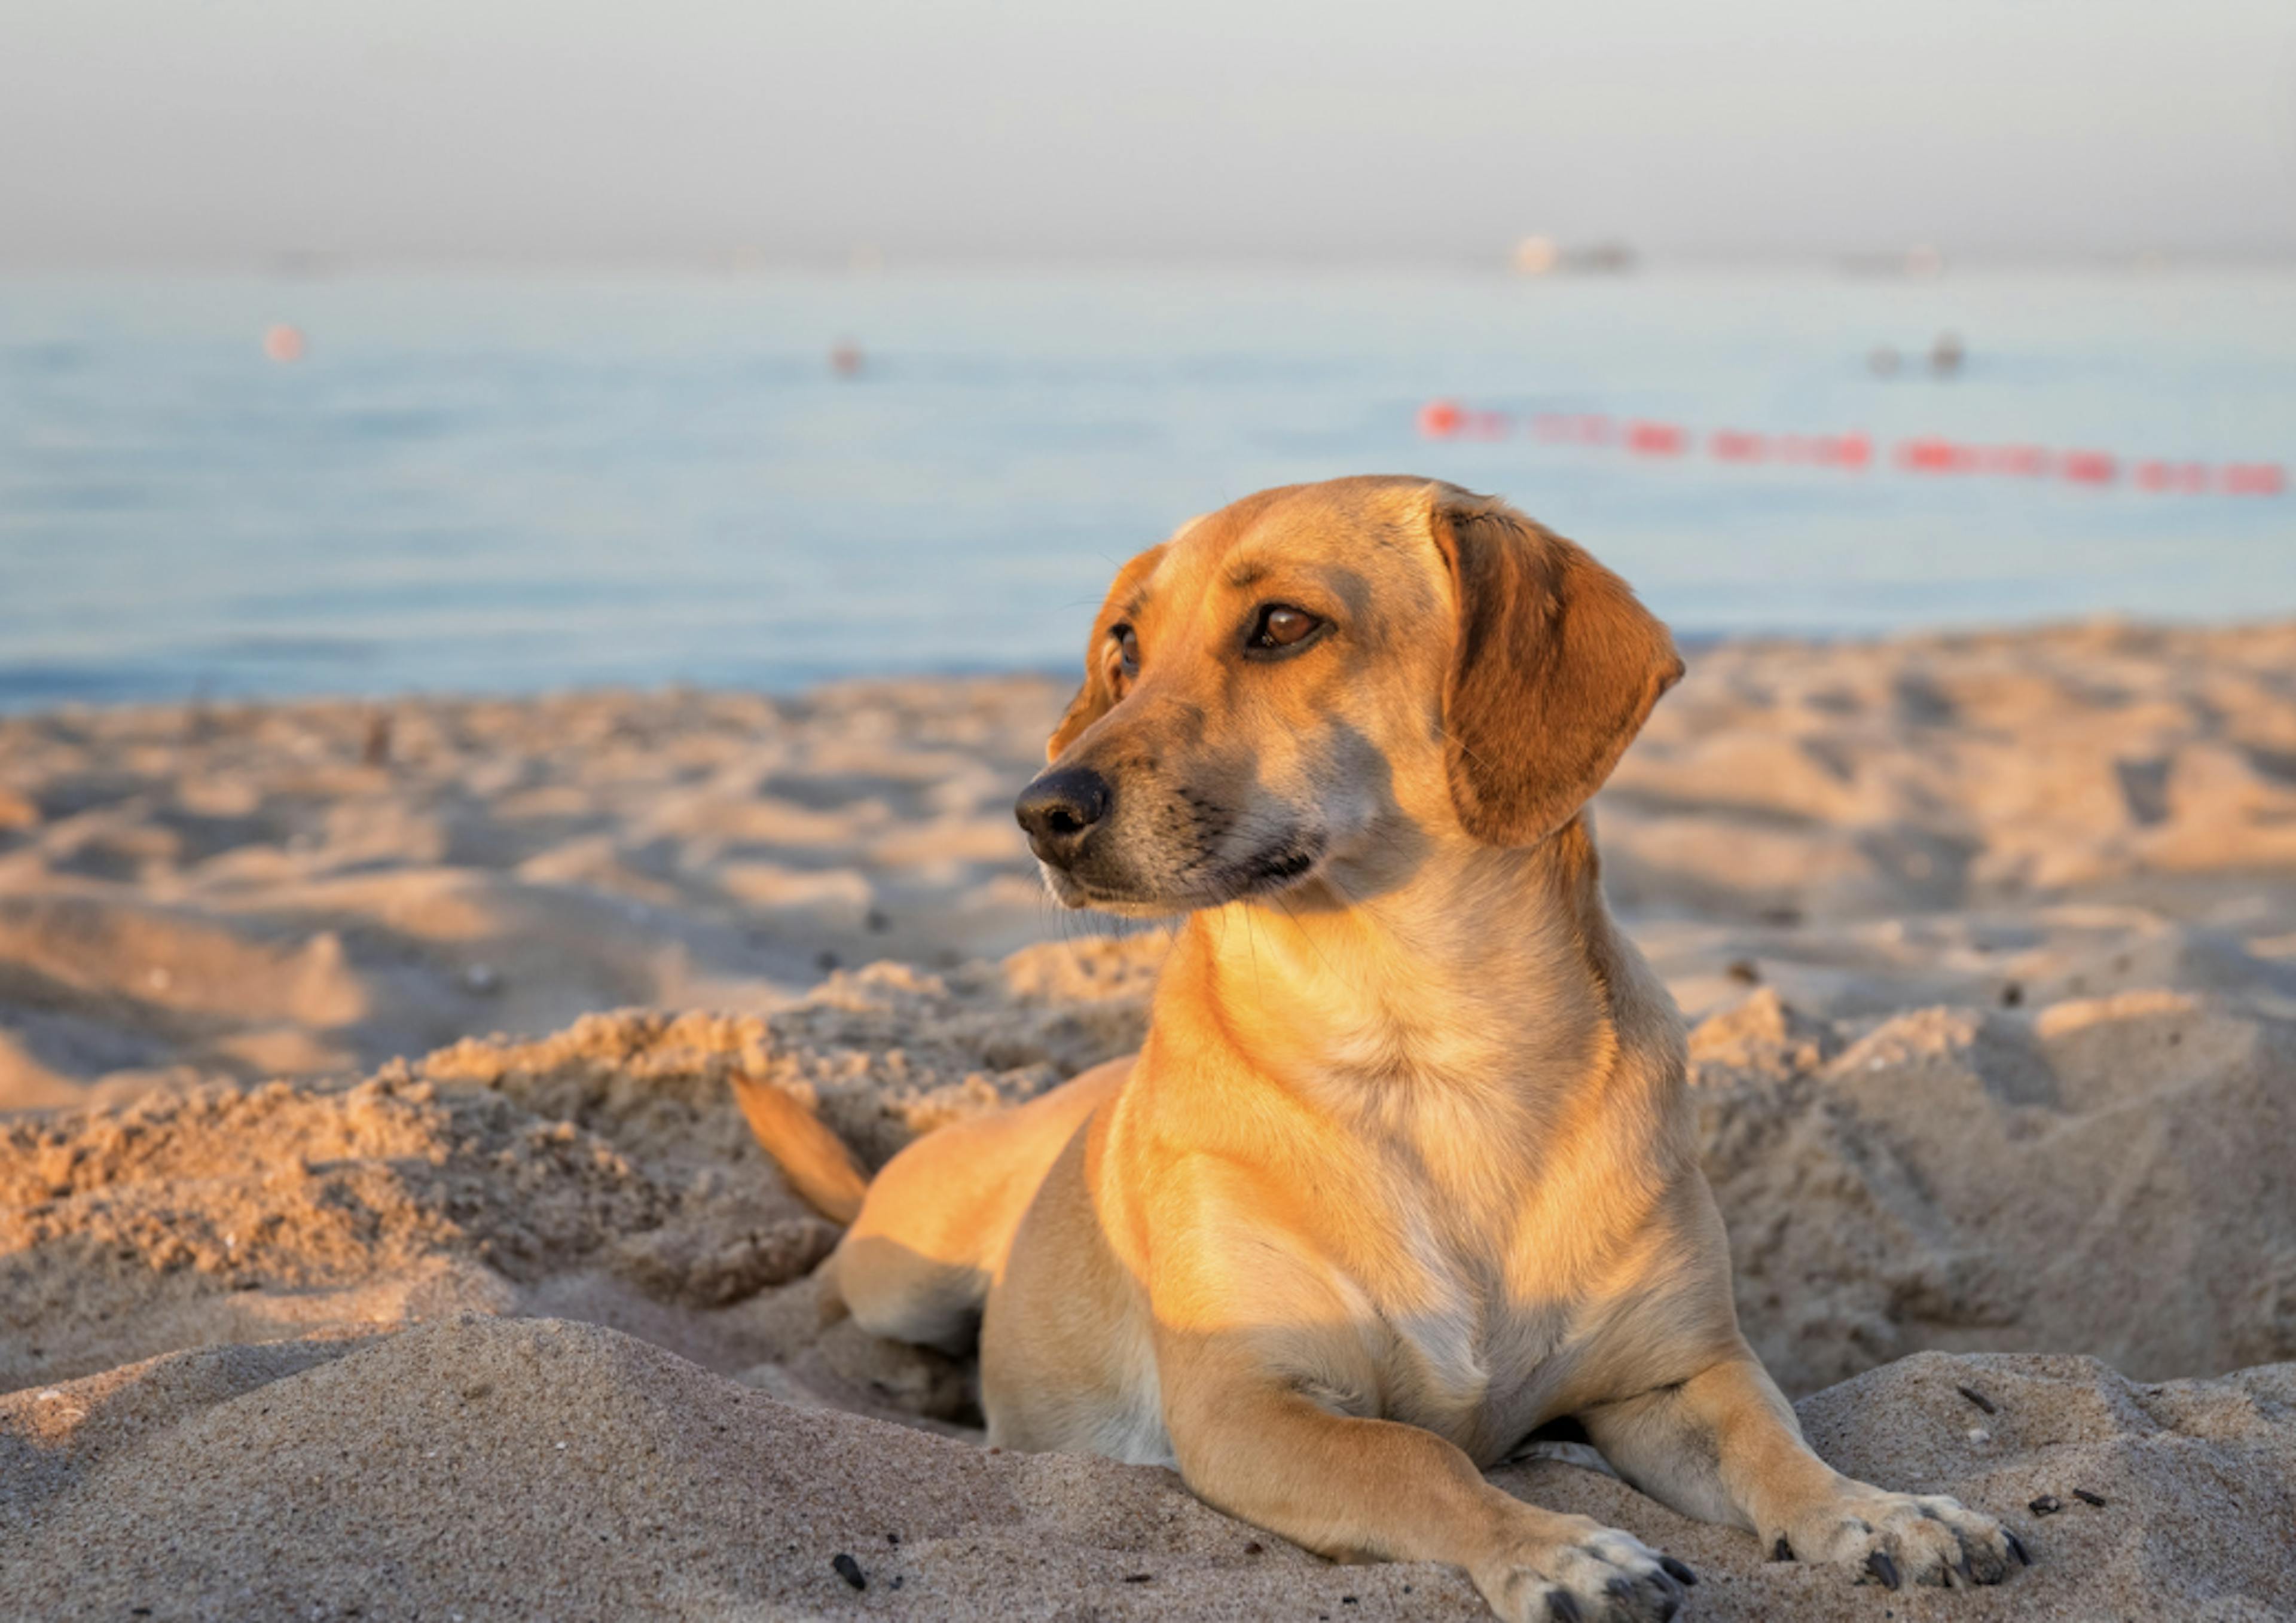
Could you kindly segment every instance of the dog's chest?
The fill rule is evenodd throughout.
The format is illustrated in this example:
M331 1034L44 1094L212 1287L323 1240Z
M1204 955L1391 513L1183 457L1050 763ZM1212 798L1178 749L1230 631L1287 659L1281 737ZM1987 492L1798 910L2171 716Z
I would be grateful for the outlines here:
M1390 1337L1377 1407L1383 1417L1414 1424L1448 1438L1481 1463L1495 1458L1546 1415L1546 1406L1569 1373L1570 1314L1562 1303L1524 1301L1508 1289L1497 1261L1505 1248L1467 1244L1440 1232L1420 1213L1408 1212L1397 1231L1408 1250L1378 1307Z

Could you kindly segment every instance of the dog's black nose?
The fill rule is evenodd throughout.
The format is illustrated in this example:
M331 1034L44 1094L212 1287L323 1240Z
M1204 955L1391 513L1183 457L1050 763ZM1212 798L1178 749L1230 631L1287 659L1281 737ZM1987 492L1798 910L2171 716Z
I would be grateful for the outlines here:
M1109 783L1097 772L1083 767L1073 767L1040 775L1023 791L1014 805L1017 819L1029 834L1031 849L1040 859L1063 868L1072 862L1088 832L1105 817L1113 798Z

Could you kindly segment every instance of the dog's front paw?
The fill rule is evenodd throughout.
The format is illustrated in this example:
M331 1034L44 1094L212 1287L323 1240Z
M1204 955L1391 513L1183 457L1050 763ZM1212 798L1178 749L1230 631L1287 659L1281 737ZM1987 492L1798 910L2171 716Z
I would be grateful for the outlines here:
M1860 1581L1895 1589L1906 1583L1939 1586L1998 1584L2010 1576L2014 1565L2030 1565L2030 1558L2017 1537L1989 1517L1964 1507L1950 1497L1894 1493L1853 1484L1852 1490L1794 1525L1769 1535L1774 1558L1841 1564L1855 1568Z
M1629 1535L1582 1518L1570 1518L1565 1537L1513 1547L1472 1575L1494 1612L1513 1623L1662 1623L1675 1617L1695 1577L1685 1564L1653 1552Z

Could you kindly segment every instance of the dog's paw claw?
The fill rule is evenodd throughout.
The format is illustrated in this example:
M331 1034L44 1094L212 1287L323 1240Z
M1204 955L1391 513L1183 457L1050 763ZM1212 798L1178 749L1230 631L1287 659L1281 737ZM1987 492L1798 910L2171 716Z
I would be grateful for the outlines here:
M1667 1623L1677 1615L1694 1577L1687 1566L1648 1549L1629 1535L1589 1523L1584 1535L1516 1553L1475 1573L1477 1584L1499 1616L1522 1623Z
M1801 1560L1842 1564L1857 1569L1859 1581L1895 1590L1907 1584L1933 1587L1996 1585L2009 1578L2013 1562L2030 1566L2031 1559L2017 1537L1991 1519L1942 1496L1917 1496L1858 1488L1779 1536L1778 1546Z

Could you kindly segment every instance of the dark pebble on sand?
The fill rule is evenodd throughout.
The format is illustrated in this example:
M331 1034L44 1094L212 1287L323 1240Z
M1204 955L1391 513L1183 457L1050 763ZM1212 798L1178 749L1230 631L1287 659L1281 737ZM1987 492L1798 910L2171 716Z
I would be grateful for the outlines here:
M2030 1501L2028 1508L2036 1517L2043 1517L2056 1513L2063 1508L2062 1500L2053 1494L2045 1494Z
M855 1591L865 1590L867 1579L856 1559L850 1553L840 1553L832 1557L831 1564L839 1576Z
M1956 1388L1961 1396L1988 1415L1997 1413L1997 1406L1988 1398L1968 1386L1963 1385Z
M1262 1553L1264 1547L1259 1541L1250 1541L1243 1547L1243 1553L1248 1555L1256 1555Z
M2090 1505L2096 1507L2104 1507L2109 1502L2103 1496L2085 1488L2076 1488L2073 1491L2075 1497Z
M1144 1584L1152 1581L1152 1574L1143 1572L1125 1575L1122 1581L1128 1584Z
M1758 965L1751 959L1741 958L1731 961L1726 968L1726 974L1733 980L1750 986L1759 984L1762 978Z

